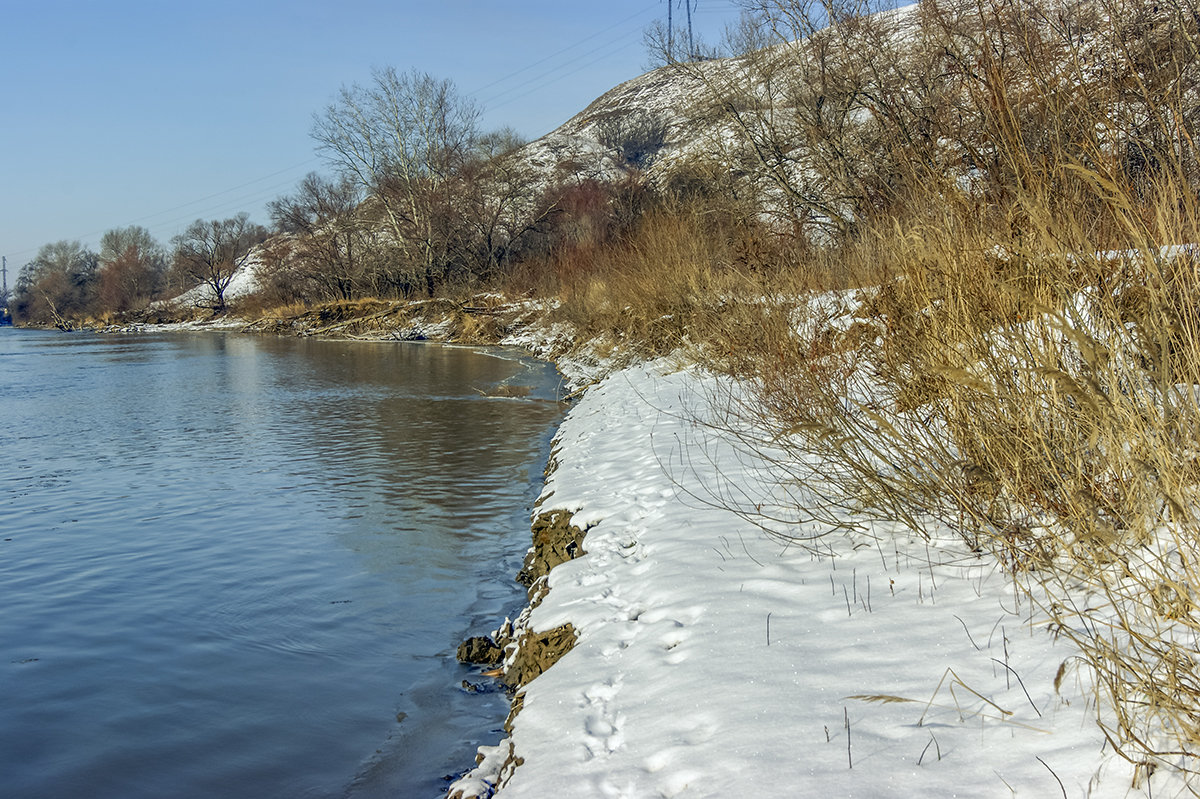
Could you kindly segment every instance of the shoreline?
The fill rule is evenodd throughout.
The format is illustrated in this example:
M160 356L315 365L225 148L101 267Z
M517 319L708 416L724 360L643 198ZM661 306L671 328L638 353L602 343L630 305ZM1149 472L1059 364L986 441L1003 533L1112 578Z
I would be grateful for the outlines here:
M289 319L261 319L252 321L230 317L198 321L77 327L63 332L86 332L116 335L167 333L212 332L366 342L425 343L472 348L497 357L506 357L488 350L507 350L516 362L530 358L556 367L565 387L556 401L567 402L583 393L606 367L599 359L566 355L575 342L564 329L545 322L545 309L535 304L509 304L500 311L488 311L487 316L496 323L484 329L463 325L461 310L448 303L419 302L406 304L389 303L385 312L345 318L331 324L318 310ZM557 510L541 513L538 508L546 498L544 491L535 504L530 525L530 543L518 575L505 574L501 579L513 579L527 587L526 599L514 621L504 620L492 635L505 653L502 673L475 674L496 681L510 692L504 729L508 731L521 706L521 689L566 653L574 643L574 632L568 627L535 635L528 625L529 615L546 594L549 569L583 553L580 546L584 533L571 525L570 515ZM555 467L557 430L551 436L550 453L543 472L548 479ZM464 763L456 781L443 794L468 796L455 792L454 786L476 770ZM389 330L399 317L405 324ZM458 659L464 666L478 665Z
M477 766L451 786L448 799L545 797L802 795L1008 795L1113 797L1175 795L1182 787L1177 775L1127 762L1114 754L1096 723L1098 706L1091 677L993 561L972 552L953 533L934 533L928 540L895 523L796 519L787 530L805 540L766 534L753 517L778 488L768 465L745 454L723 401L734 390L692 367L661 360L619 370L592 388L573 406L555 436L555 458L534 519L556 513L560 548L579 540L576 557L562 561L537 582L536 600L515 624L519 639L536 641L568 630L574 645L518 689L504 739L479 749Z
M529 602L506 632L503 675L517 685L502 741L479 747L475 766L448 787L449 799L546 796L717 796L804 792L826 795L1056 795L1102 797L1172 794L1184 789L1176 775L1119 759L1095 723L1099 707L1092 679L992 562L965 551L954 535L923 539L897 524L848 519L795 521L803 541L765 535L753 518L774 489L767 465L739 449L734 420L713 404L734 390L691 368L664 360L616 369L591 354L572 351L567 330L547 331L544 314L530 314L490 342L442 337L455 326L443 319L376 336L357 330L344 337L356 340L427 340L475 346L514 346L557 365L576 401L554 435L546 481L532 516L530 553L538 552L538 523L543 527L546 571L530 571Z

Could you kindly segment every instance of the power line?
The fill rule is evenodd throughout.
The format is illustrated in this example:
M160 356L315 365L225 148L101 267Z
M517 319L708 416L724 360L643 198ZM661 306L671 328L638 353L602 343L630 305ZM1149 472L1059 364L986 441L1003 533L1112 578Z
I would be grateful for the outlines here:
M180 205L150 214L133 221L136 223L201 203L261 182L303 167L314 165L322 159L314 157L261 177Z
M638 17L644 16L649 13L649 9L644 8L608 27L596 32L538 60L472 91L466 93L474 96L491 87L504 82L533 68L541 65L563 54L568 52L589 41L613 30Z
M467 94L474 96L553 61L563 55L578 50L581 46L616 30L622 29L619 35L604 41L568 62L573 68L562 72L563 65L539 71L531 79L499 92L481 102L488 111L503 107L576 74L602 60L625 50L636 43L625 40L629 33L628 23L653 13L653 6L646 6L608 26L488 83ZM315 157L205 196L135 218L124 225L112 226L73 237L79 240L91 239L113 228L145 223L158 230L172 229L191 220L193 215L163 221L149 222L164 216L220 198L246 188L321 162L321 158ZM278 190L295 182L290 178L248 195L199 210L200 216L209 216L236 205L258 204L276 195ZM674 2L688 2L689 48L691 50L691 14L698 0L667 0L669 9ZM37 251L36 247L8 253L13 256L31 255Z
M572 70L556 74L553 78L530 88L523 93L510 97L499 103L488 106L489 111L507 105L543 89L592 66L605 58L632 47L635 43L625 42L615 49L604 53L592 60L578 65ZM592 53L597 52L593 49Z
M110 226L67 238L67 240L90 240L114 228L145 224L157 231L175 228L196 218L192 214L167 221L149 222L155 219L221 197L281 175L294 172L303 167L311 167L322 159L314 157L268 174L199 198L129 220L126 224ZM292 185L296 180L292 177L285 181L275 183L250 195L201 210L199 216L212 215L228 208L255 205L274 196L283 188ZM40 246L7 253L14 257L33 255Z
M577 56L575 63L575 68L565 73L557 69L544 72L531 81L499 93L484 103L487 110L493 110L504 106L555 83L568 76L576 73L616 53L636 44L625 40L625 33ZM594 55L605 50L599 57L580 64L577 60ZM518 94L505 98L510 92L521 92ZM620 44L616 49L610 49L614 44ZM550 80L541 80L549 76Z

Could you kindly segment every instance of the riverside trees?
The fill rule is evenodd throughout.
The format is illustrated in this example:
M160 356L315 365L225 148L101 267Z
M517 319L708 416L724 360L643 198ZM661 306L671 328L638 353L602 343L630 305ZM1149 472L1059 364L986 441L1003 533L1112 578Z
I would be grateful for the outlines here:
M248 214L242 213L224 220L196 220L183 233L173 239L174 248L173 267L177 273L194 285L207 287L212 294L208 299L214 311L221 312L226 309L225 293L234 275L250 258L254 246L265 240L268 232L261 226L250 222Z
M90 312L95 301L98 255L75 240L62 240L42 246L33 260L24 266L18 276L14 301L15 314L18 320L29 323L70 327L70 319L79 318Z
M273 223L282 236L282 241L269 248L267 280L276 299L351 300L363 295L378 293L378 261L372 257L368 231L362 223L360 211L363 195L358 185L347 177L332 181L313 172L301 181L295 193L272 201L268 208Z
M132 226L110 230L102 235L99 254L75 240L62 240L44 245L19 274L13 305L17 319L25 323L66 327L87 317L142 309L159 296L165 287L167 260L163 247L144 227Z
M504 269L514 250L544 222L555 204L542 196L543 187L527 164L513 155L523 142L510 130L482 134L478 126L479 106L459 94L453 83L418 71L403 73L387 68L374 71L370 84L344 87L335 101L315 117L311 134L346 186L356 188L365 200L354 209L326 214L301 231L305 245L317 242L348 221L359 235L359 259L371 252L374 261L361 277L370 277L370 291L378 295L431 295L444 284L469 285L495 276ZM294 220L291 210L281 205L272 210L285 231ZM303 185L295 200L311 209L312 186ZM327 260L336 272L346 264ZM349 240L343 235L341 253Z
M544 247L541 239L558 209L543 179L517 152L523 142L510 130L481 134L477 126L478 108L458 94L452 83L420 72L401 73L389 68L376 71L369 85L345 87L324 112L315 115L312 136L337 172L333 178L310 173L292 193L269 204L275 235L268 243L267 230L251 223L245 214L225 220L198 220L173 240L167 257L142 228L128 228L106 233L98 295L78 316L139 310L168 283L174 292L205 286L203 304L220 313L227 308L227 291L235 273L253 257L257 263L261 303L280 304L431 295L448 285L457 288L486 283L510 268L514 258Z
M343 87L336 101L314 119L312 134L320 149L344 178L352 180L366 192L396 248L391 279L399 293L406 296L417 290L432 294L436 284L444 275L453 227L447 223L448 210L455 204L455 173L468 159L478 138L478 106L458 94L452 82L418 72L400 73L391 67L374 71L371 85Z
M145 227L132 226L110 230L103 235L100 247L97 300L100 308L108 311L123 312L143 308L160 293L165 284L167 265L166 253Z

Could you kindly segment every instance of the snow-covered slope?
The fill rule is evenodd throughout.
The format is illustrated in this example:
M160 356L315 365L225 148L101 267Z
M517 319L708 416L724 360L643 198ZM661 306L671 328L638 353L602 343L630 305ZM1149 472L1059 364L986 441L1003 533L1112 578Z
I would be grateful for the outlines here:
M722 430L721 391L711 377L661 362L619 372L589 391L573 409L558 433L558 467L545 488L542 510L564 509L587 531L584 555L550 571L550 591L528 620L540 632L570 622L579 636L575 647L526 687L510 740L482 749L484 764L456 786L470 795L512 797L964 796L1117 797L1176 794L1181 786L1162 772L1150 780L1112 752L1094 721L1096 710L1087 676L1075 667L1071 646L1059 640L992 559L972 553L950 531L926 540L894 524L852 533L812 524L796 531L815 538L805 547L772 539L729 507L753 508L756 491L768 492L774 477Z
M706 101L703 82L695 78L690 71L667 65L614 87L555 130L523 147L518 156L547 178L558 171L605 178L619 177L621 169L620 160L612 146L605 142L604 128L606 124L613 127L645 121L661 123L667 133L662 145L648 165L651 171L662 171L682 153L686 152L712 130L700 112ZM717 74L737 67L735 59L725 59L694 66L696 70Z

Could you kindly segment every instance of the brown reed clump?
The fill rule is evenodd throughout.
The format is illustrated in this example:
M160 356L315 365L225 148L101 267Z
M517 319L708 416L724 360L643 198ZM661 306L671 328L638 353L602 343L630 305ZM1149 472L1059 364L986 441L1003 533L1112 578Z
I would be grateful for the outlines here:
M731 417L751 419L770 433L747 443L775 465L782 492L815 462L832 487L821 496L803 492L804 501L824 503L828 518L865 509L921 530L934 523L953 527L978 551L998 558L1059 633L1074 643L1095 680L1099 723L1119 753L1132 760L1196 772L1200 740L1200 524L1200 172L1190 130L1200 106L1200 17L1191 4L980 2L929 2L912 16L863 18L826 9L841 24L757 58L802 129L753 126L748 102L730 108L760 152L835 152L842 158L823 179L845 202L807 210L826 219L825 229L799 263L733 289L718 312L697 316L700 357L755 387L750 396L729 400ZM797 202L822 179L821 162L775 171L783 195ZM798 290L795 273L859 275L859 290L811 295ZM760 8L780 27L804 17L800 3L766 2ZM883 148L891 177L860 167L869 145ZM831 107L846 112L839 127L821 126ZM809 78L784 92L789 58L796 74ZM820 67L854 71L833 84Z

